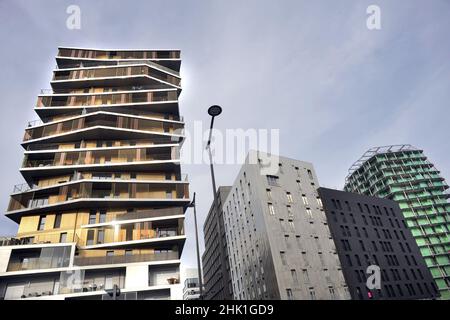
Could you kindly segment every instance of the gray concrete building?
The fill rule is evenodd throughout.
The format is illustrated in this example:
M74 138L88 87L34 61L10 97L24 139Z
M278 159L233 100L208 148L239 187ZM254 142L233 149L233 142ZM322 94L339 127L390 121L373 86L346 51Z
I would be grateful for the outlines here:
M350 295L343 276L340 263L317 190L319 184L312 164L283 157L275 157L278 162L278 173L271 175L264 174L263 164L260 160L255 164L250 163L249 158L260 158L262 154L251 151L240 171L223 205L224 222L229 259L233 296L236 300L247 299L350 299ZM264 154L264 159L270 155Z
M203 225L204 235L205 250L202 256L202 264L205 290L204 295L204 300L228 300L233 299L233 295L231 283L229 263L228 262L228 253L224 225L222 205L232 187L226 186L222 186L218 188L217 195L218 202L217 207L217 211L213 203Z

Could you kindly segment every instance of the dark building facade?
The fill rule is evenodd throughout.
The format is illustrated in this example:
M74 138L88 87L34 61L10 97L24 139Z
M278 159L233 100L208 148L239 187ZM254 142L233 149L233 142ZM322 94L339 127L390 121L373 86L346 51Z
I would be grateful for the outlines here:
M439 296L437 287L413 237L411 232L408 228L398 204L391 200L324 188L319 188L319 192L342 267L343 272L352 298L357 300L380 299L433 299ZM366 285L367 278L373 273L365 273L370 265L379 266L381 279L380 288L369 290Z
M218 203L217 208L221 209L217 211L212 204L204 223L204 236L205 250L202 259L202 263L205 291L205 300L229 300L233 299L233 294L231 282L226 239L225 233L222 206L231 188L230 186L222 186L218 188L217 195Z

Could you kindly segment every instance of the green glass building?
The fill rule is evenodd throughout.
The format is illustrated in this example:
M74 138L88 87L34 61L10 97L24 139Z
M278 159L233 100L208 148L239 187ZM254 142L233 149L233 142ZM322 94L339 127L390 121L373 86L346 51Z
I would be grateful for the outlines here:
M363 156L350 167L344 189L351 192L391 199L398 202L408 225L433 276L440 292L442 299L450 299L450 243L449 239L450 217L450 204L447 200L450 196L447 190L449 187L434 165L430 162L421 150L409 145L395 145L371 148Z

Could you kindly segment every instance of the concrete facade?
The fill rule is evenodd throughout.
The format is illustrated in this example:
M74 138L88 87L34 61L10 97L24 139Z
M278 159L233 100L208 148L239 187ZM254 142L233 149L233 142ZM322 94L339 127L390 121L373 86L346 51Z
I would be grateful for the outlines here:
M234 299L351 299L345 282L336 250L317 191L318 181L311 163L280 157L277 175L262 175L261 164L249 164L250 154L241 169L224 204L224 218Z
M353 300L383 299L435 299L438 295L438 290L433 278L407 225L398 204L391 200L324 188L319 188L319 192L341 263L345 279ZM365 285L368 279L374 272L368 270L369 266L379 267L379 275L380 285L370 289Z
M228 186L222 186L218 188L217 195L218 203L217 208L221 208L217 211L212 204L204 223L204 234L205 250L202 256L203 276L205 280L205 300L229 300L233 298L229 265L228 260L228 255L223 216L223 204L231 188Z

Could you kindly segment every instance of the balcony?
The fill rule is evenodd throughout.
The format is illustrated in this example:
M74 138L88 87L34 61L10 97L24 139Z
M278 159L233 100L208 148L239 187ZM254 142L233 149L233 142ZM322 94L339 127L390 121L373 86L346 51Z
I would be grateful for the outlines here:
M154 147L156 148L168 146L173 146L175 147L179 145L175 143L170 143L168 144L166 140L162 139L150 138L152 139L137 139L129 140L131 139L111 140L87 140L73 141L65 143L48 143L30 144L26 146L26 151L32 151L25 154L33 153L33 151L45 151L60 150L69 151L79 149L109 148L132 147ZM80 150L83 151L89 151L87 150Z
M83 207L97 207L106 201L109 206L128 206L139 203L143 204L166 205L169 203L184 203L189 201L188 183L179 184L173 183L163 185L156 183L134 182L132 183L124 182L97 181L99 182L78 182L71 184L33 191L12 195L8 209L8 214L25 212L32 213L44 212L48 209L73 209L78 207L80 201L85 202ZM12 219L19 219L21 215L12 215Z
M165 240L165 242L184 243L184 237L179 239L176 237L185 235L184 228L183 219L162 220L153 221L135 222L121 224L109 225L100 227L82 228L81 233L77 238L77 245L84 249L98 247L125 246L128 248L133 245L138 245L144 242L147 249L149 246L149 240Z
M133 220L153 218L157 218L168 217L176 215L183 215L184 211L182 207L168 207L170 208L157 209L139 210L137 211L127 212L123 214L106 214L105 223L114 222L119 222L129 220Z
M29 270L60 268L69 267L71 248L70 246L54 246L50 247L21 249L16 249L12 250L7 269L7 272L11 272Z
M40 245L44 245L60 243L68 243L67 239L63 240L60 233L57 234L39 233L32 236L11 237L6 240L0 242L0 246L19 246ZM72 238L68 240L73 240Z
M168 261L172 260L176 260L180 259L178 251L170 251L168 252L156 252L152 254L129 255L113 256L87 257L75 256L74 261L74 265L77 266L106 265L113 264L121 264L143 262Z
M52 87L56 89L61 88L75 88L80 86L80 82L85 82L91 85L100 86L128 85L149 84L154 83L164 85L168 88L175 86L177 89L181 89L181 79L178 77L157 69L155 67L143 64L137 64L132 66L125 66L103 67L76 69L55 70L53 80L51 81Z
M135 92L113 93L109 92L100 94L75 94L39 96L37 103L36 108L64 108L73 107L86 108L93 107L91 108L106 107L115 105L134 104L145 104L163 102L174 101L178 101L178 95L176 90L164 91L141 91Z
M117 51L113 50L97 50L73 48L60 48L56 60L59 68L63 68L79 61L85 63L93 62L94 63L108 63L120 61L145 60L151 60L159 65L167 67L175 71L179 71L181 62L180 57L180 50L121 50Z
M180 122L158 119L147 119L140 117L125 116L118 114L100 111L94 113L68 120L45 124L40 126L26 129L24 137L24 143L32 140L57 136L70 133L81 133L79 139L83 138L88 139L94 139L99 136L93 132L90 132L91 136L87 134L85 129L96 127L105 127L115 129L122 129L133 130L137 139L140 132L163 136L169 136L171 135L181 137L173 132L182 133L184 124ZM115 132L118 138L130 138L130 132L125 132L119 133ZM105 134L105 139L112 138Z
M175 147L161 147L159 148L141 148L133 149L131 148L94 150L84 151L60 152L44 154L29 154L25 156L22 168L34 168L68 166L78 166L118 164L118 163L123 164L133 162L140 162L174 160L179 160L178 149Z

